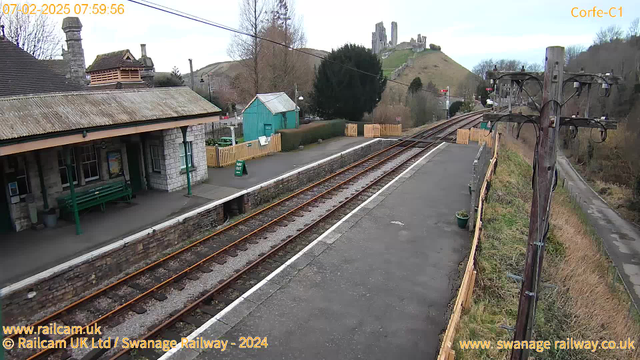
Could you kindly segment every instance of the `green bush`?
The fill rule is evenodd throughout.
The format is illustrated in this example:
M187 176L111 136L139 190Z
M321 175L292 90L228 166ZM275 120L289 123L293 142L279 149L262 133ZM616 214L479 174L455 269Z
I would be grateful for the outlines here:
M284 129L277 132L281 134L282 151L289 151L298 149L298 146L317 142L320 139L326 139L338 136L343 136L345 129L345 120L329 120L327 121L318 121L308 124L302 125L297 129Z

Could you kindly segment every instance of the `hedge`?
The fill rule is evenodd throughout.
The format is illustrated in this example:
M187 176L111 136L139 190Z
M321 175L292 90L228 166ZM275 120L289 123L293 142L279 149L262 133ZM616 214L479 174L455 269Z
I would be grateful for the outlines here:
M300 125L299 129L284 129L277 132L281 134L282 151L289 151L297 149L301 145L303 145L317 142L320 139L326 139L338 136L344 136L345 128L345 120L330 120L326 121L315 121L309 124Z

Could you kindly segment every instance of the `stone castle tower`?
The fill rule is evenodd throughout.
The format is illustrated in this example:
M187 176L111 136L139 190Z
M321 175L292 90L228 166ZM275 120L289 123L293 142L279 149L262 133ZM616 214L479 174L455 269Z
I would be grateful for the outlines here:
M67 76L69 78L74 82L85 85L88 83L85 68L85 61L81 35L82 25L78 17L68 17L63 19L62 28L66 36L67 50L63 50L63 59L67 62L69 69Z

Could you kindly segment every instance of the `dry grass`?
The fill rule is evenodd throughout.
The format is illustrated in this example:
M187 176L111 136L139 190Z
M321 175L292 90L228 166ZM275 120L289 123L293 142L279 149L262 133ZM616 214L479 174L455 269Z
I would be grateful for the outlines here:
M622 285L613 282L610 260L599 249L599 245L579 214L579 209L573 205L566 191L561 191L554 195L551 220L554 235L561 241L565 249L565 255L562 262L556 264L547 272L551 280L570 295L571 314L570 329L571 335L575 338L619 341L627 338L638 339L640 335L639 324L629 316L630 301ZM594 354L594 359L640 359L640 352L600 350Z
M536 319L535 340L561 340L571 337L578 340L637 340L640 336L640 325L635 315L630 314L630 301L628 295L620 284L615 283L611 263L602 252L602 246L579 207L572 201L566 190L560 188L555 191L552 204L551 227L547 241L542 282L558 286L555 290L546 288L541 292ZM477 259L479 272L472 308L463 315L456 340L511 340L512 334L502 329L501 325L512 326L515 322L520 285L507 277L507 273L521 274L528 228L531 191L531 144L508 139L505 135L501 144L497 172L492 181L492 186L484 215L484 228ZM640 359L640 351L618 350L599 350L594 353L584 350L552 350L531 355L538 359ZM471 350L463 351L456 349L456 359L506 359L509 352L494 350Z

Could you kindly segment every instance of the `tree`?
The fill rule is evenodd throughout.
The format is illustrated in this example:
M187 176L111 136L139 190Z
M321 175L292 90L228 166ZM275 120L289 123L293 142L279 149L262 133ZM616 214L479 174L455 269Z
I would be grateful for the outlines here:
M544 70L544 65L540 63L527 63L529 64L525 65L525 68L527 72L543 72Z
M486 100L487 100L489 96L489 92L486 90L489 86L490 85L486 82L482 82L478 84L476 89L476 93L480 100L482 105L485 106L486 104Z
M58 33L57 25L53 19L48 15L42 14L37 15L29 14L25 14L17 11L12 14L5 14L0 10L0 25L5 25L5 34L8 39L22 49L39 59L49 60L61 54L61 48L62 40ZM2 8L2 2L0 2L0 8Z
M436 93L438 92L438 88L437 88L436 84L435 84L430 80L427 84L425 88L426 92L432 93Z
M640 27L639 29L640 18L635 18L631 23L628 29L627 34L627 39L631 39L633 37L639 36L640 34Z
M461 101L455 101L450 105L449 112L449 116L453 116L459 111L463 104L463 102Z
M387 79L382 74L382 64L379 58L364 47L353 44L347 44L331 52L320 64L313 88L314 93L312 99L314 107L319 114L326 118L336 117L357 121L361 120L365 112L371 113L378 103L386 86Z
M182 86L184 85L184 81L180 72L178 68L174 66L169 76L170 77L162 77L158 76L154 77L154 87L171 87Z
M495 63L493 59L487 59L480 61L478 64L473 67L472 72L477 75L483 79L485 79L486 75L487 72L492 70L494 66Z
M623 31L618 25L613 25L606 28L601 28L596 34L594 41L594 45L599 45L604 43L608 43L623 39Z
M241 35L234 35L230 44L227 50L228 55L234 60L238 60L245 70L244 74L253 94L259 93L261 89L260 79L261 51L262 42L257 37L261 35L266 17L263 0L243 0L240 6L240 22L239 29L244 32L251 34L251 36ZM243 81L242 84L247 83Z
M408 89L409 93L414 94L422 89L422 82L420 78L421 77L415 77L411 82Z
M584 46L580 45L572 45L565 48L565 65L568 65L571 61L575 59L582 53L586 50Z
M283 91L293 98L295 84L304 84L308 89L311 85L312 75L305 55L295 51L292 51L288 48L301 48L305 46L306 39L301 21L296 15L290 0L276 0L271 7L269 20L262 30L262 37L277 42L278 44L266 41L261 45L264 66L260 68L264 79L264 91L268 92Z

